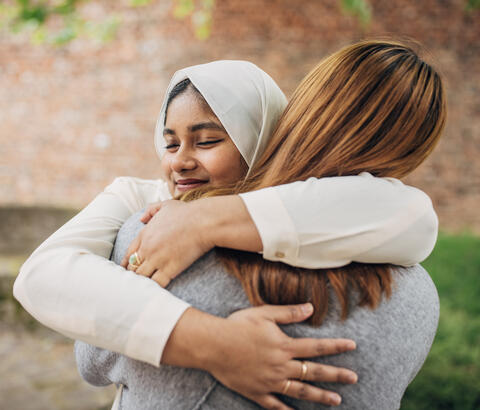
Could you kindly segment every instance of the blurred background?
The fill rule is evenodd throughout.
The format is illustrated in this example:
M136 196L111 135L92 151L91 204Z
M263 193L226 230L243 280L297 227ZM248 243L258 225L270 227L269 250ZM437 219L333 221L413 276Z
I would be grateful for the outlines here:
M269 73L288 95L321 58L359 39L377 36L416 40L424 47L425 55L444 75L448 98L448 121L442 140L434 153L406 182L429 193L439 216L441 233L435 251L424 264L436 283L441 299L441 319L438 333L428 360L406 395L401 409L480 409L480 160L480 0L151 0L50 0L0 1L0 380L0 403L11 409L108 409L113 390L88 387L77 374L71 351L71 342L38 325L11 298L11 285L24 258L52 231L79 210L117 176L126 175L148 178L159 177L159 161L152 146L155 122L170 76L179 68L218 59L243 59L252 61Z

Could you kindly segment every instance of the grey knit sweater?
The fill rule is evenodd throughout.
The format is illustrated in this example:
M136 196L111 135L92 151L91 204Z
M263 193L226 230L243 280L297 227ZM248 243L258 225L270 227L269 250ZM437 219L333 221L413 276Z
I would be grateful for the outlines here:
M318 385L338 392L342 397L341 409L398 409L405 390L420 369L431 347L437 327L439 315L439 301L436 289L428 274L420 265L406 269L397 269L395 273L395 287L392 297L384 302L375 310L356 307L354 297L348 320L339 321L339 305L333 302L323 326L316 328L301 324L283 326L284 332L294 337L351 338L357 342L356 351L329 357L321 357L315 360L324 363L353 369L360 376L357 385L347 385L323 383ZM79 371L86 381L97 386L122 383L124 387L120 405L120 409L259 409L257 405L218 383L211 375L204 371L166 366L157 367L80 342L75 343L75 353ZM211 251L202 257L170 284L169 291L196 307L209 313L224 317L237 310L250 306L239 282L225 271L215 252ZM120 262L129 244L143 226L137 213L127 221L118 234L112 258L116 263ZM283 401L294 408L309 409L328 408L318 404L282 397ZM195 340L191 340L192 346L196 344Z

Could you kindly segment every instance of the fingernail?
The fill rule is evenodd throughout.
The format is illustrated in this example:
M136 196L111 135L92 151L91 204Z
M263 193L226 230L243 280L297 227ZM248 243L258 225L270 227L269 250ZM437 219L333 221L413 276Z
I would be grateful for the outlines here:
M305 314L309 314L313 312L313 305L310 303L306 303L308 304L303 304L301 308L304 313Z
M358 378L359 377L355 374L351 374L347 376L347 380L348 382L353 384L357 382Z
M349 341L348 343L347 341L346 347L347 349L352 350L356 349L356 343L353 341Z
M333 405L340 405L341 403L341 397L339 395L335 394L331 394L330 396L330 400Z

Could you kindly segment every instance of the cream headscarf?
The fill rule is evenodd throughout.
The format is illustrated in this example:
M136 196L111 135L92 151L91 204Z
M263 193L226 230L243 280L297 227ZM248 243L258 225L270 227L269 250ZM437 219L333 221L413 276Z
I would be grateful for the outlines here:
M159 156L163 157L165 142L163 135L166 103L170 92L174 86L187 77L199 91L222 124L248 165L249 170L263 152L280 116L286 107L287 99L276 83L269 75L252 63L244 61L222 60L185 68L176 72L170 81L157 123L155 133L155 146Z

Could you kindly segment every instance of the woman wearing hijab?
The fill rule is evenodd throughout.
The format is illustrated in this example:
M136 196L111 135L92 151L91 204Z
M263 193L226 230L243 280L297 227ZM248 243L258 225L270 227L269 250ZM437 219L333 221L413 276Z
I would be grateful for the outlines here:
M254 254L211 251L170 284L169 291L209 313L226 316L251 304L312 302L316 309L308 324L319 326L293 325L285 329L290 335L311 337L343 335L362 341L360 350L331 358L330 363L353 368L360 373L359 386L340 386L344 408L390 409L399 407L404 390L419 370L431 346L438 322L438 296L428 274L420 267L392 270L389 266L352 264L336 270L295 269L286 265L266 261ZM348 47L328 58L309 74L296 91L265 152L244 182L227 189L203 188L203 193L218 195L236 193L319 175L330 176L340 172L352 174L368 170L380 175L400 177L409 173L425 159L437 142L444 124L445 112L443 91L440 79L433 69L418 58L412 50L397 43L367 42ZM122 408L258 408L254 404L221 385L209 374L200 370L165 367L157 368L77 342L76 351L80 370L87 380L96 384L120 383L129 387L122 395ZM299 382L311 379L315 369L313 362L303 362L284 384L273 383L272 391L303 399L313 388ZM120 260L130 239L140 230L138 215L128 220L119 234L113 258ZM175 155L188 144L180 135L178 121L168 119L170 98L167 103L165 128L177 135L176 146L168 145ZM285 397L286 402L298 408L315 408L319 405ZM344 116L329 124L331 111L337 112L344 102ZM309 161L320 153L325 161ZM271 401L268 407L281 406L279 402ZM401 127L406 121L411 128ZM198 197L198 192L186 196ZM292 156L296 161L285 161Z
M163 352L167 341L178 340L172 332L173 327L178 335L185 319L195 312L189 305L159 287L151 281L141 278L106 260L109 256L118 230L127 218L150 202L171 198L167 185L163 182L124 178L118 179L77 216L48 239L25 263L15 284L14 294L30 312L43 323L65 334L158 366L161 360L165 363ZM334 189L332 179L309 181L243 194L242 198L254 220L248 220L246 224L260 230L264 257L301 264L311 264L315 257L314 247L318 250L317 266L341 264L357 256L368 259L368 254L376 261L391 252L392 258L387 260L399 263L409 259L410 252L401 253L413 242L422 250L413 257L423 258L431 251L436 235L436 219L429 200L424 194L395 182L361 176L336 179L340 189ZM218 85L218 101L226 103L225 110L215 113L232 137L224 118L238 115L233 109L247 111L245 124L256 123L257 139L261 130L272 130L281 109L272 115L268 109L276 98L281 108L285 101L282 92L275 91L274 82L264 73L249 82L237 84L238 77L252 73L243 67L237 71L238 64L232 63L222 76L212 75L207 83L213 88ZM298 197L298 192L310 208L303 206L301 214L307 218L319 213L333 217L327 221L312 218L309 228L300 230L292 217L295 212L287 197ZM250 105L232 104L239 99L231 97L246 91L261 97L260 102L252 107L261 107L261 115L250 110ZM345 228L345 220L348 214L340 215L345 200L356 203L362 208L349 227ZM266 210L283 218L282 239L273 234L277 228L268 215L263 221ZM263 309L257 319L266 325L280 319L269 311L269 318ZM246 347L249 341L237 334L235 339ZM258 374L262 374L265 363L257 363ZM394 245L396 241L407 245L401 251ZM238 326L238 322L232 319L229 323L230 329ZM235 80L222 83L221 79L229 75ZM321 201L338 197L338 203ZM217 339L223 339L228 333L218 333ZM323 248L328 248L331 253L327 259ZM230 340L230 347L235 351L235 340ZM251 133L237 134L250 139ZM417 228L423 240L418 241ZM251 151L253 160L257 149ZM234 218L234 222L241 222L241 218ZM321 346L310 341L312 347ZM250 362L245 354L243 361ZM372 196L380 193L378 200ZM257 347L263 345L256 340ZM298 187L309 186L306 190Z

